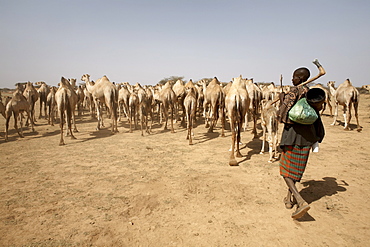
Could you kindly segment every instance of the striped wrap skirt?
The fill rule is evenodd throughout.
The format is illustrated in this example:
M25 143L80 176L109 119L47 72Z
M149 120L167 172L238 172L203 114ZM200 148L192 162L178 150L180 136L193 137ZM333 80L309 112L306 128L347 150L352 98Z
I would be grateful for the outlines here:
M280 174L281 176L290 178L298 182L300 181L305 170L308 159L311 146L286 145L285 145L282 152L279 165L280 167Z

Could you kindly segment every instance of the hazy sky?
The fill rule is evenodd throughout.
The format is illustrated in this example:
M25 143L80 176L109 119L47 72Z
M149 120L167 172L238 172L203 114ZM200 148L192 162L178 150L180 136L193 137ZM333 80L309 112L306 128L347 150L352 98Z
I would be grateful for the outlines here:
M184 80L207 78L217 76L220 81L227 82L240 75L249 78L253 77L255 82L268 82L273 81L278 85L280 73L284 76L283 84L291 84L291 74L297 68L303 66L310 68L312 76L319 72L312 62L317 57L328 73L317 81L324 84L333 79L338 84L349 78L355 86L370 84L370 78L367 73L370 69L370 0L312 0L308 1L292 0L261 0L257 1L239 0L120 0L89 1L75 0L0 0L0 60L1 70L0 87L14 88L15 82L32 81L44 81L50 85L56 85L60 80L61 76L80 79L82 74L89 73L93 81L106 74L111 81L147 84L154 85L164 78L172 76L184 76Z

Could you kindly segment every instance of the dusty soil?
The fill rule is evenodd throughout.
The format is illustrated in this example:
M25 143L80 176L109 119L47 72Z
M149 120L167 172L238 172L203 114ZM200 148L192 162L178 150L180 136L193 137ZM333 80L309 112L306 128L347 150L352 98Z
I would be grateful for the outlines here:
M330 126L332 118L326 115L322 117L327 133L318 153L312 153L302 181L298 186L304 198L311 204L312 208L306 216L298 220L291 220L293 210L286 210L282 201L286 193L286 186L279 174L278 162L267 163L269 153L259 154L262 139L253 139L250 131L242 133L242 140L245 144L241 151L244 156L237 167L230 167L228 163L231 134L227 129L225 138L220 137L220 127L209 135L202 122L195 128L194 145L190 147L185 139L186 130L176 124L176 134L165 131L155 122L152 134L142 137L139 129L130 134L126 119L119 125L119 134L111 135L108 120L106 129L95 131L96 120L85 115L77 121L78 132L76 141L66 137L66 146L59 146L59 126L48 126L45 119L38 120L33 134L29 128L24 128L25 138L19 138L11 124L9 142L4 141L5 118L0 117L0 222L0 246L297 246L366 246L370 239L369 221L370 165L370 95L362 94L359 112L363 132L344 131L342 125ZM343 121L340 109L339 119Z

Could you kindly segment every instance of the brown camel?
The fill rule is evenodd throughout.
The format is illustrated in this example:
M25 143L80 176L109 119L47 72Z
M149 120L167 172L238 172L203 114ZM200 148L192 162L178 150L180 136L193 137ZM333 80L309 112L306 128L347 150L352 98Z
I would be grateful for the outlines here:
M39 94L31 82L28 81L25 88L23 92L23 94L29 103L30 107L30 115L31 116L27 117L26 126L28 126L30 117L34 118L33 119L33 122L36 122L35 109L35 105L39 97Z
M46 119L47 113L47 97L50 91L50 88L45 82L41 81L40 82L36 82L35 84L40 86L40 88L36 91L39 93L40 103L39 102L40 108L39 119L41 119L42 115L42 108L44 108L44 115Z
M76 93L78 98L77 99L77 108L78 116L82 116L83 112L83 105L85 98L85 94L83 89L81 85L77 87Z
M257 85L253 83L253 79L247 79L245 83L246 83L246 88L249 95L250 100L250 104L249 109L246 115L246 118L244 124L244 129L245 131L248 127L248 114L249 112L251 116L253 121L253 126L252 133L254 136L254 138L257 138L257 120L259 113L260 109L260 105L262 98L262 91Z
M322 89L325 93L325 101L323 105L323 110L322 108L321 115L322 115L326 109L326 106L328 106L330 111L330 116L333 116L332 111L332 104L331 104L332 102L331 95L328 89L326 88L321 84L316 84L316 85L309 87L312 88L318 88Z
M161 106L162 112L164 116L165 121L164 130L167 130L168 119L168 115L169 109L171 112L171 133L172 133L176 132L174 131L173 122L175 105L177 101L177 97L175 93L172 88L172 81L167 81L167 82L162 88L159 93L159 99L161 103Z
M266 133L267 135L267 141L269 145L269 161L267 162L272 163L278 156L277 157L278 141L278 130L279 124L277 118L277 108L273 105L272 104L272 97L271 100L267 100L263 99L261 103L262 107L261 114L261 126L263 131L262 140L262 145L261 149L260 154L263 154L266 140Z
M98 121L97 130L98 130L102 127L104 127L102 110L101 108L101 104L105 104L108 110L111 115L112 123L112 128L111 133L113 134L118 131L117 122L118 93L116 86L112 83L109 80L106 76L104 76L96 81L94 85L90 81L90 75L84 74L81 78L82 81L85 81L87 90L91 93L94 99L95 105L97 112Z
M95 113L95 106L93 97L91 93L87 90L86 85L85 83L82 87L85 96L84 99L84 108L88 108L90 113L90 116L93 117L94 117ZM92 80L91 83L91 84L95 84Z
M119 94L118 99L118 108L119 112L118 117L118 121L121 121L122 115L122 110L124 114L125 114L128 119L129 117L129 101L130 93L128 89L126 84L122 84L124 85L121 85L119 90L118 93Z
M203 84L204 99L203 108L203 115L205 118L206 129L209 127L209 132L212 133L215 126L221 114L221 119L222 131L221 136L224 137L224 132L225 118L224 109L225 107L223 90L217 78L215 76L212 81L207 86L205 81L202 82ZM206 110L209 105L209 111Z
M55 97L60 118L60 128L61 132L59 145L65 145L65 143L63 137L63 133L64 121L65 119L67 129L65 134L69 134L71 135L71 139L76 139L72 131L72 121L73 111L74 111L77 100L77 96L71 85L69 81L63 77L62 76L61 81L59 87L55 95Z
M225 107L227 111L230 123L232 134L232 142L230 158L229 163L230 166L234 166L239 165L235 158L235 151L236 153L236 157L242 157L239 147L240 142L241 138L241 131L242 125L245 119L245 116L249 108L250 102L249 96L246 87L246 80L241 77L233 78L233 82L225 98ZM234 148L236 144L236 149Z
M57 91L57 88L53 86L53 88L52 86L49 93L47 96L47 100L48 112L47 116L48 120L48 124L49 124L52 126L54 126L54 122L56 115L57 110L56 108L57 104L56 102L55 95Z
M175 93L177 97L177 102L175 106L176 115L178 116L178 120L177 118L176 121L179 120L181 121L180 124L183 125L185 120L184 118L185 114L184 103L184 99L186 95L184 82L181 80L177 80L175 84L172 87L172 88Z
M133 90L130 94L129 96L129 100L128 104L129 108L128 115L129 113L130 131L131 134L133 132L133 128L132 125L134 125L134 129L137 129L138 121L138 116L139 108L138 110L139 105L139 101L137 93Z
M337 89L334 88L335 81L329 81L328 84L329 89L335 101L335 109L334 120L331 125L335 125L337 120L338 112L338 106L341 105L343 106L343 114L345 123L344 126L344 130L350 130L349 126L351 118L351 109L353 104L356 119L357 123L357 131L361 131L363 127L360 126L358 116L359 94L358 90L352 85L349 79L346 79L343 83L339 85ZM348 109L348 114L346 113Z
M138 105L140 123L141 129L141 135L144 136L143 127L145 127L145 131L149 134L150 134L150 131L148 125L148 118L150 106L151 102L149 101L148 96L145 89L138 83L135 86L135 90L137 93L138 98L138 102L139 106Z
M195 120L195 116L197 107L197 90L194 85L192 87L189 83L186 88L186 95L184 99L184 106L186 114L187 126L187 135L186 139L190 140L189 141L189 145L193 145L192 138L192 131Z
M3 115L4 118L6 118L5 113L5 106L0 99L0 114Z
M35 131L34 128L34 120L32 116L31 115L30 105L28 101L24 95L22 95L22 94L18 87L16 91L13 93L13 97L12 98L7 104L5 107L6 128L5 135L5 141L8 141L8 136L9 122L12 115L13 113L14 119L14 126L19 136L22 138L24 137L23 132L23 112L26 112L28 119L30 119L31 127L33 132ZM18 117L20 117L20 132L17 125Z

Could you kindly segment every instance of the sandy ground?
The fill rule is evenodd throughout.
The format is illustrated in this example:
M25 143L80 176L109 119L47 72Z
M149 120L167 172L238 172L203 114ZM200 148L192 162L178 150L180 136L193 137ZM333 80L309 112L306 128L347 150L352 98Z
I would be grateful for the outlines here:
M286 193L286 186L279 174L278 162L267 163L268 153L260 155L261 137L253 140L250 131L242 133L243 148L239 166L231 168L228 164L231 131L227 129L225 138L220 137L220 128L216 128L214 134L207 133L203 122L195 128L194 145L190 147L185 139L185 129L176 125L176 134L165 131L155 122L152 134L142 137L139 129L130 134L126 119L120 125L118 134L110 135L110 121L106 121L107 129L96 131L96 120L86 115L78 119L76 141L66 137L66 146L59 146L59 126L48 126L45 119L38 120L34 133L25 127L25 138L19 138L11 124L9 142L4 141L5 120L0 116L0 246L297 246L367 246L370 239L369 195L370 191L369 169L370 161L370 95L361 95L359 113L363 132L344 131L342 126L329 126L333 119L325 114L323 120L327 133L318 153L311 153L308 166L301 182L298 186L303 196L312 206L308 214L299 220L291 220L293 210L286 210L282 201ZM339 119L343 121L341 109ZM260 125L257 133L261 136Z

